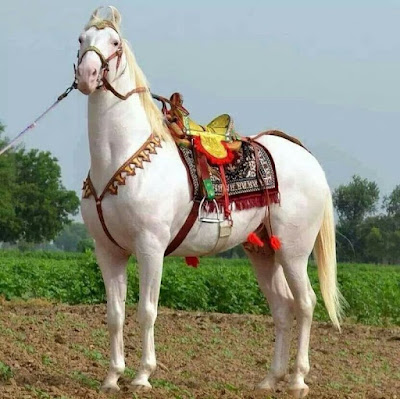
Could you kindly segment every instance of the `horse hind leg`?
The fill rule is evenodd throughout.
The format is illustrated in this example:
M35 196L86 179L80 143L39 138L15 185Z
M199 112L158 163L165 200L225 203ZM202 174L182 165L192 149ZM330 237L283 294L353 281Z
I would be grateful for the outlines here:
M293 304L297 322L298 334L297 356L294 363L293 372L289 379L289 392L296 398L304 398L310 390L304 381L310 370L309 359L309 347L310 335L313 313L316 302L316 296L311 286L307 272L308 256L302 256L294 256L290 259L286 259L282 256L282 264L286 279L292 293L294 300Z
M268 256L254 253L247 253L255 271L260 288L266 297L271 311L275 326L275 345L272 363L268 374L265 379L256 386L256 390L261 390L274 391L278 382L285 379L288 369L291 332L294 317L293 308L293 298L285 277L282 267L276 260L274 253Z

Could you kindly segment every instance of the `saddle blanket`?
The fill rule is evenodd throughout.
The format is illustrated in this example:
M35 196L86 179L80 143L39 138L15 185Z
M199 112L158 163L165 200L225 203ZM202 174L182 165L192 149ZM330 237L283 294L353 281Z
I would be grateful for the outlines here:
M266 205L271 202L278 203L279 199L278 183L276 175L274 161L268 150L260 144L255 142L251 144L243 140L241 148L232 163L223 166L225 173L230 202L234 203L237 210L247 209L255 207L261 207ZM194 152L193 148L178 147L183 161L187 169L192 184L193 192L193 199L200 200L204 197L197 172ZM209 164L211 175L211 179L215 192L217 202L222 205L224 202L224 191L222 182L220 176L219 167Z

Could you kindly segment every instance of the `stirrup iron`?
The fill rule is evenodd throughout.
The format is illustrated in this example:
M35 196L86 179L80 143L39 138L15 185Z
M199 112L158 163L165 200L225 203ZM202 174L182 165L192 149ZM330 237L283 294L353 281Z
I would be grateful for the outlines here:
M207 197L203 197L203 198L200 203L198 213L198 219L200 222L209 223L221 223L224 221L224 217L222 213L221 212L216 200L214 198L212 201L215 207L216 213L216 217L209 216L209 212L207 212L205 208L206 204L205 202Z

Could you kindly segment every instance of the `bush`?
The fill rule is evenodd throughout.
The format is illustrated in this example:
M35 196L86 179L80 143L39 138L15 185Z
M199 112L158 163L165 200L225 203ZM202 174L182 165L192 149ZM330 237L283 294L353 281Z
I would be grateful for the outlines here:
M80 240L77 244L77 251L83 253L87 252L88 251L93 251L94 249L95 248L93 239L89 238L88 238Z
M202 258L198 269L188 268L181 259L165 258L160 297L160 305L176 309L210 311L229 313L243 313L268 314L269 310L258 286L248 260L228 260L220 258ZM101 274L92 253L78 254L35 252L20 253L13 251L0 251L0 294L9 300L16 297L25 299L40 297L71 304L92 304L106 302L105 291ZM338 281L342 292L349 304L346 315L355 321L367 324L400 324L400 267L347 264L340 264L338 270ZM128 285L127 304L137 303L139 298L139 280L136 262L133 258L128 265ZM321 298L316 267L310 264L309 271L310 280L318 298L315 314L316 320L329 320Z

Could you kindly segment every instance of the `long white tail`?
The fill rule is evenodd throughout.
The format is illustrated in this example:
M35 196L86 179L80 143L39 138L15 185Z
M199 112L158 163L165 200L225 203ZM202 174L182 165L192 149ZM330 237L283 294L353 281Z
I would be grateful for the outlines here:
M338 289L337 282L337 269L336 254L335 231L332 197L329 193L326 202L323 221L314 246L314 254L318 267L318 273L321 291L327 311L333 324L340 330L340 322L343 311L342 307L344 300Z

